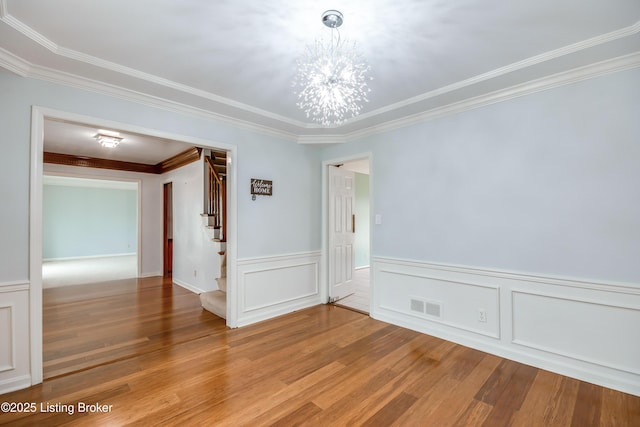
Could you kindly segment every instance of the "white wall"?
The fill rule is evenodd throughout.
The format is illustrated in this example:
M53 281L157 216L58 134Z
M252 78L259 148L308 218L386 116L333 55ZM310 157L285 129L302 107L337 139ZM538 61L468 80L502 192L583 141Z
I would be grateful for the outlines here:
M372 151L372 215L382 214L383 224L372 226L373 317L561 373L640 395L640 343L636 329L640 322L640 138L640 69L634 69L591 79L437 119L323 150L326 161ZM440 317L411 310L411 299L441 306ZM479 321L478 310L486 311L487 322Z
M219 243L212 242L213 234L205 228L205 224L200 214L204 211L203 201L204 187L204 172L205 165L202 159L163 175L163 182L172 182L173 214L173 267L172 278L175 283L199 293L216 290L217 286L216 278L220 276L220 257L217 253L220 249Z

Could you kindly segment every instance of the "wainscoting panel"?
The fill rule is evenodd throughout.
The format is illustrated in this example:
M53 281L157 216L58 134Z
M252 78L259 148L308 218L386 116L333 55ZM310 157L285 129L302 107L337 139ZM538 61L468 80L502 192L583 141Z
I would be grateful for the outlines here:
M0 285L0 394L30 386L31 382L29 358L23 356L29 354L29 295L28 284L12 284L5 286Z
M630 346L628 341L634 339L629 333L635 334L635 340L640 342L640 305L631 306L626 302L615 302L607 303L607 298L601 301L563 298L550 295L513 291L513 343L527 347L618 370L640 376L640 346Z
M319 275L320 251L261 258L243 259L238 261L238 327L321 303L319 291Z
M14 316L15 312L13 304L9 304L5 303L0 305L0 373L15 369L15 347Z
M499 304L499 287L491 286L453 280L444 280L432 275L412 271L408 271L388 266L377 270L376 283L390 283L394 286L384 286L379 289L380 303L380 308L399 313L406 313L430 322L434 322L460 329L495 338L500 338L499 319L500 315ZM427 308L434 305L438 307L430 314ZM424 310L420 310L420 301L424 302ZM484 314L483 321L479 320L481 310Z
M375 318L547 370L640 396L640 341L638 331L640 324L640 284L609 284L527 275L517 273L376 257L372 261L372 276L373 296L371 316Z

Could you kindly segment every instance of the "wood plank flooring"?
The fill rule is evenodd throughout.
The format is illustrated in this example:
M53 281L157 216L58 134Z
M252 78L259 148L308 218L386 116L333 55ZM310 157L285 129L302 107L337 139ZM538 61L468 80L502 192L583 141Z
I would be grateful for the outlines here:
M322 305L239 329L227 329L223 320L201 309L198 296L157 278L46 290L44 297L45 371L47 378L43 384L1 396L0 401L37 403L35 413L0 413L0 424L21 425L118 425L313 426L640 426L640 398L551 373L371 319L365 315L339 307ZM83 404L98 404L108 412L79 412Z

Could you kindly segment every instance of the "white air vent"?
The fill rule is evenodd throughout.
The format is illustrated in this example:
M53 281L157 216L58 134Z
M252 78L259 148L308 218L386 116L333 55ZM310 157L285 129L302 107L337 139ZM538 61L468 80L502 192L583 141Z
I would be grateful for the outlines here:
M426 302L426 314L433 316L440 317L441 317L441 304L436 302Z
M421 300L411 298L413 299L410 300L411 304L411 311L422 313L425 313L425 302Z
M442 316L442 303L437 301L429 300L424 300L417 297L410 297L410 310L415 313L425 314L431 316L441 318Z

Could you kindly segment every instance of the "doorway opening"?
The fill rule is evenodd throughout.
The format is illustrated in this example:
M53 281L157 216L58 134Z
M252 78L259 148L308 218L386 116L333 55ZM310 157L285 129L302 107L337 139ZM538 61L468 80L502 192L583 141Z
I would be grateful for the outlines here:
M173 264L173 207L172 182L164 183L163 190L163 277L167 279L172 278Z
M43 288L47 288L104 282L138 277L140 207L139 206L139 182L110 179L98 179L80 174L47 173L43 179L43 262L42 266Z
M370 156L331 162L327 164L327 195L326 204L327 250L325 254L328 262L328 301L334 304L368 314L371 306L370 251L371 244L370 239Z
M159 141L171 141L185 144L191 147L190 151L199 147L226 151L227 155L227 188L236 189L236 175L235 162L237 150L235 146L156 130L42 107L32 107L32 120L30 183L30 241L30 274L30 319L29 326L30 334L31 384L41 383L44 377L43 320L42 265L43 255L43 182L45 174L45 156L47 160L47 173L56 173L71 166L87 166L98 160L95 156L83 158L83 153L75 153L79 161L72 163L59 163L60 159L67 159L75 154L62 153L51 148L58 142L67 142L70 138L46 139L51 136L52 123L57 124L113 129L144 139L153 139L144 151L145 155L160 154ZM139 290L147 289L149 284L158 282L164 290L163 275L162 231L162 213L159 208L162 198L163 185L152 171L139 186L138 196L139 200L138 211L143 219L138 228L139 255L138 260L138 278L129 279L121 285L126 288L132 286ZM228 191L227 257L227 273L229 306L234 307L237 298L236 287L237 232L236 227L237 196L235 191ZM237 327L237 314L235 310L229 310L226 323L230 327ZM136 166L134 170L127 169L124 174L146 172L147 166L141 170L129 160L130 165ZM113 175L104 168L98 167L100 171L96 176L109 177ZM182 286L179 290L174 286L173 293L190 292ZM194 174L193 183L202 179L201 173ZM106 294L115 292L110 287L100 291ZM76 297L77 289L74 296L62 296L67 301ZM134 303L144 302L145 298L138 298ZM175 280L176 271L173 265L171 269ZM148 214L156 215L149 221ZM198 316L203 309L198 305ZM135 295L127 290L126 294ZM172 195L175 199L175 187Z

